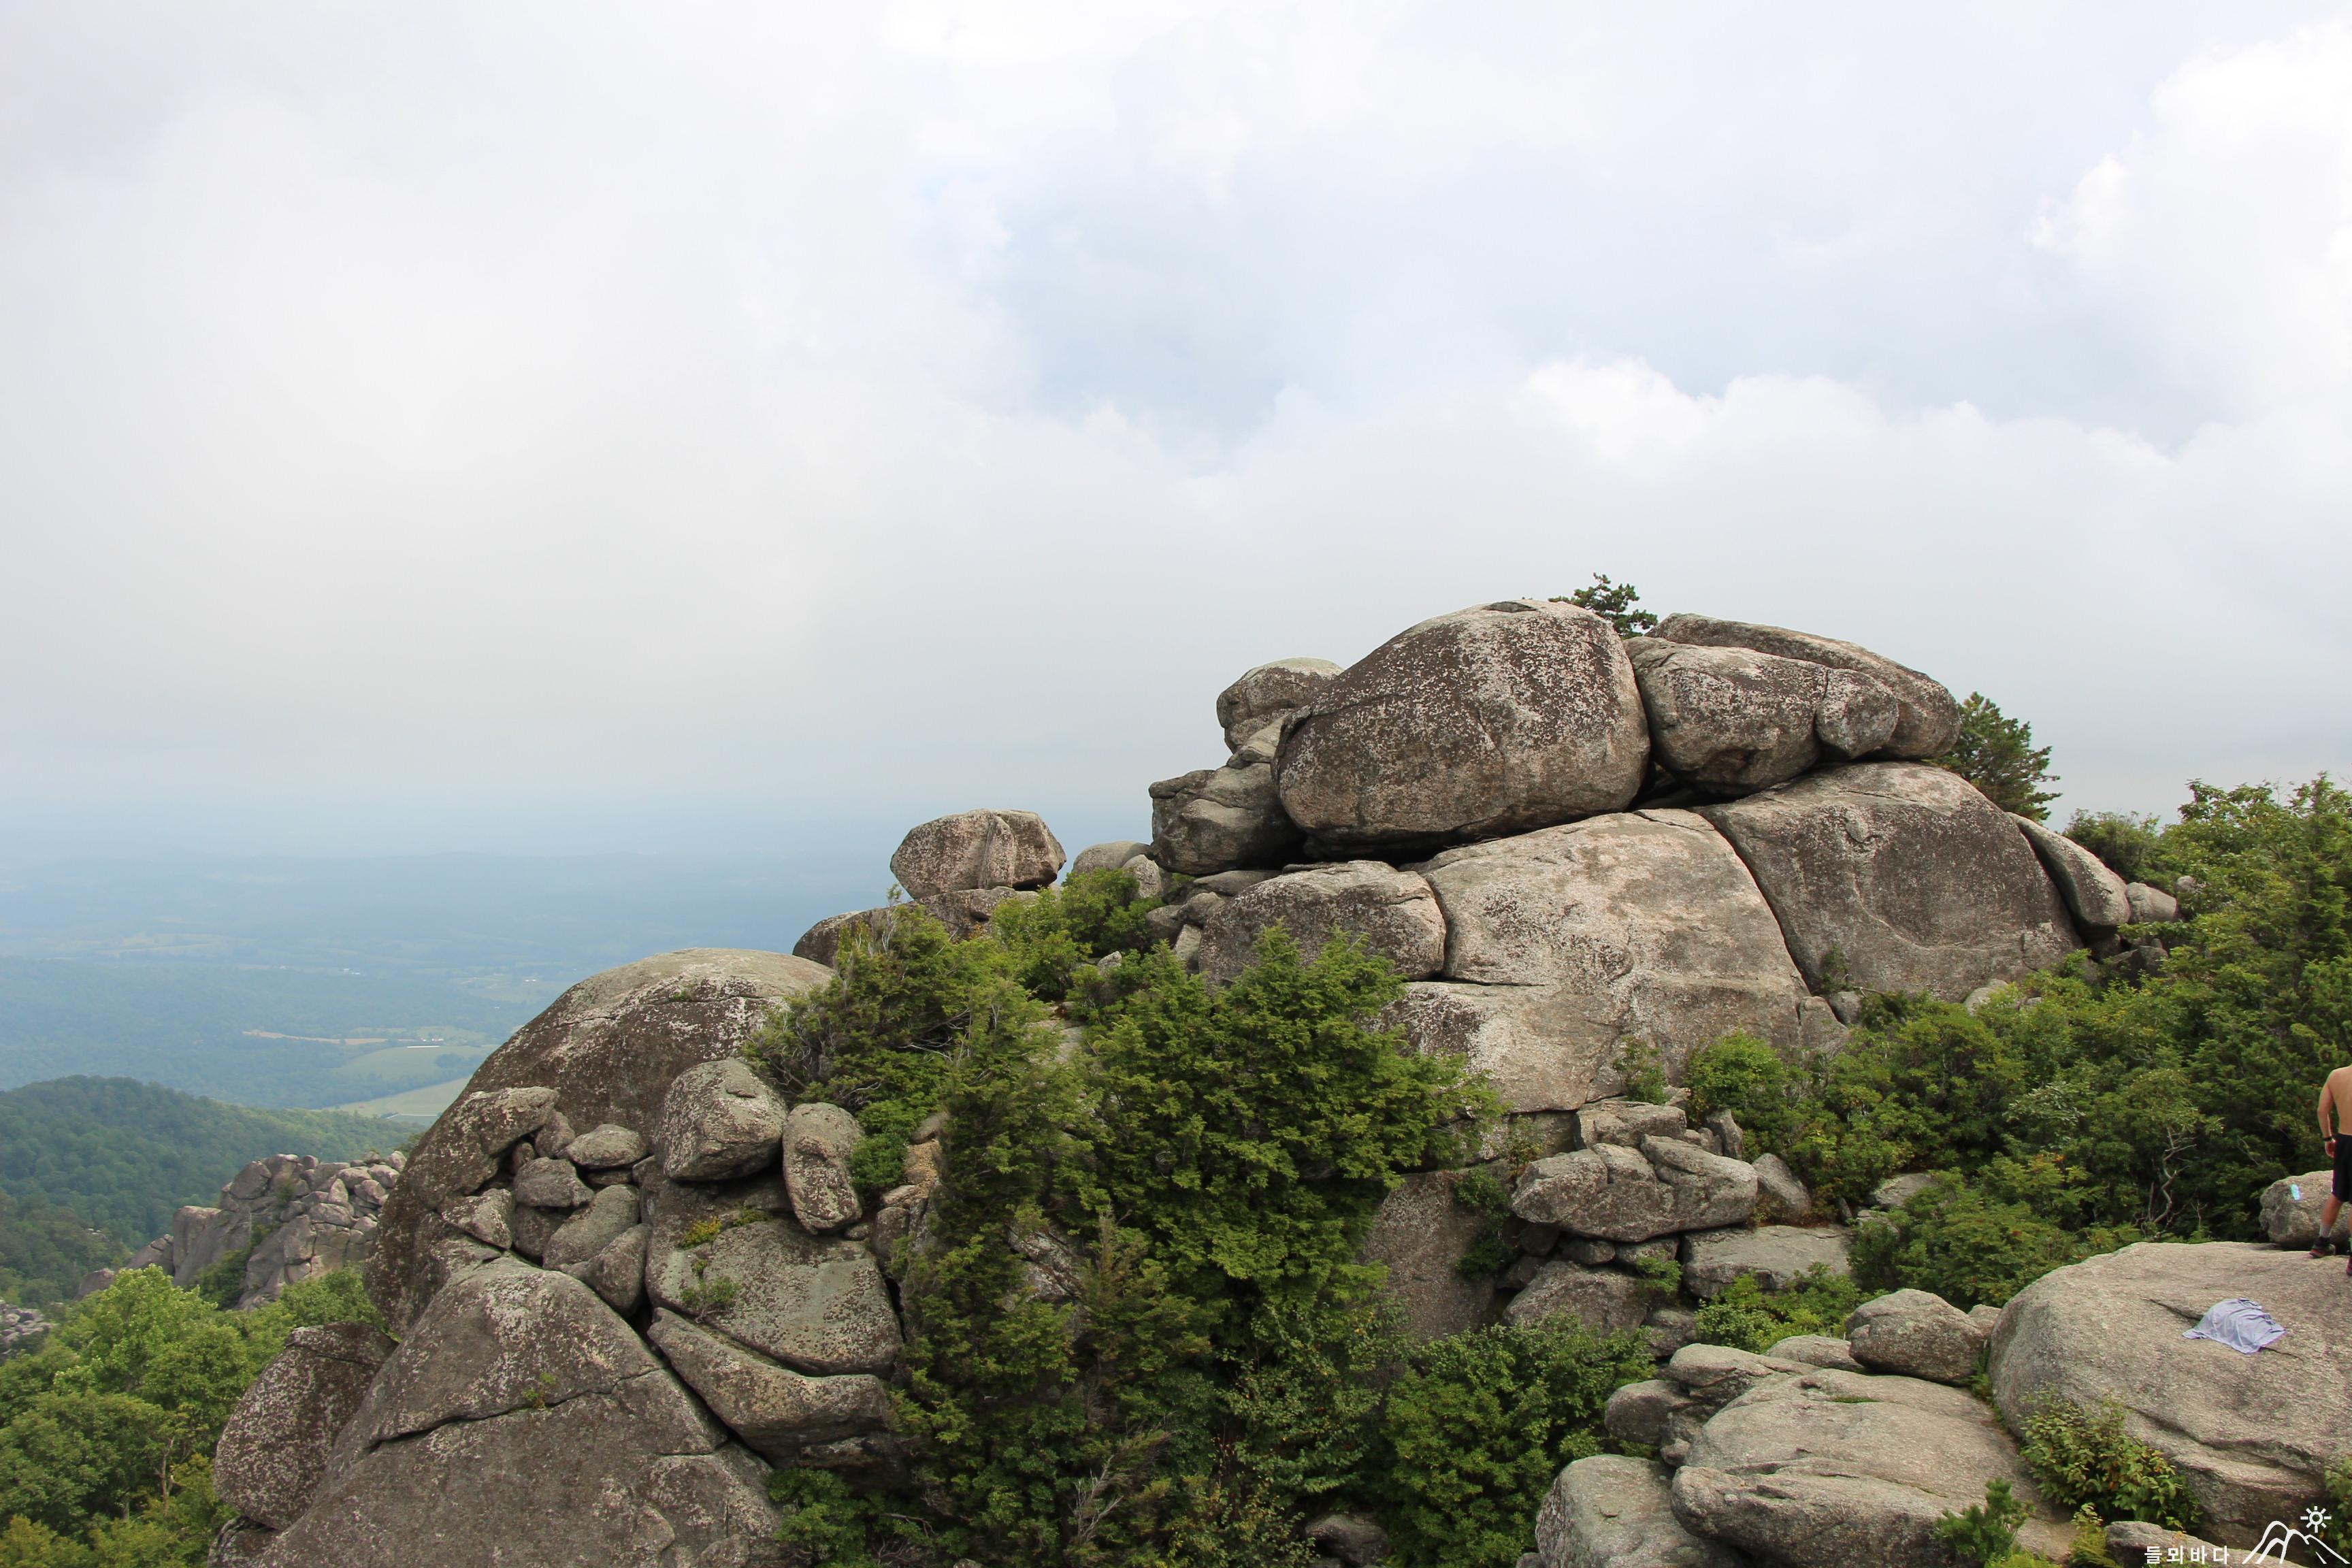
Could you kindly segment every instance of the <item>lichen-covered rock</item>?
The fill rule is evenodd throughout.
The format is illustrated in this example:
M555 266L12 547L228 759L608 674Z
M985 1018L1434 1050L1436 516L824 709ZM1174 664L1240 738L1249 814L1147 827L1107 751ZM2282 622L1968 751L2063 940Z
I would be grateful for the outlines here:
M1670 1471L1653 1461L1615 1455L1598 1455L1574 1462L1562 1470L1545 1500L1537 1520L1538 1558L1542 1568L1742 1568L1742 1560L1735 1551L1691 1532L1673 1514Z
M575 1137L565 1150L565 1156L578 1170L590 1171L630 1167L646 1157L651 1146L638 1131L608 1121Z
M545 1268L563 1268L590 1260L639 1222L639 1197L635 1187L623 1184L605 1187L595 1192L590 1202L572 1214L547 1242L541 1256Z
M1778 1154L1764 1153L1753 1162L1759 1187L1759 1216L1768 1222L1801 1223L1810 1215L1814 1205L1811 1194Z
M695 1062L733 1058L782 1001L828 982L832 972L820 965L778 953L696 948L661 955L600 973L572 986L484 1062L471 1080L475 1092L524 1092L540 1111L521 1111L494 1131L479 1126L463 1099L421 1137L385 1205L367 1268L369 1292L395 1334L403 1332L439 1284L438 1243L457 1234L437 1214L444 1202L478 1191L497 1172L499 1157L561 1108L574 1127L613 1122L637 1130L651 1127L674 1079Z
M1772 1357L1802 1363L1813 1366L1864 1374L1869 1370L1854 1356L1848 1342L1842 1337L1820 1334L1789 1336L1768 1346L1766 1353Z
M899 1326L873 1251L856 1242L811 1236L793 1221L782 1179L771 1176L723 1186L664 1182L648 1193L647 1292L655 1302L803 1373L818 1375L887 1371L899 1352Z
M2178 921L2180 917L2180 908L2174 895L2143 883L2126 883L2126 891L2130 921L2134 923L2159 923Z
M2270 1520L2294 1520L2306 1506L2326 1506L2322 1473L2345 1449L2343 1413L2352 1407L2352 1296L2342 1269L2255 1243L2142 1243L2046 1274L2010 1301L1990 1338L1990 1364L1993 1398L2012 1427L2021 1425L2040 1394L2053 1394L2091 1409L2111 1398L2124 1405L2128 1431L2170 1457L2207 1516L2202 1533L2229 1546L2251 1545ZM2214 1303L2236 1296L2258 1300L2287 1331L2275 1345L2251 1357L2215 1342L2181 1338Z
M1679 613L1663 621L1653 635L1664 641L1706 647L1743 648L1865 676L1893 694L1898 705L1897 722L1881 747L1892 756L1908 758L1939 757L1951 750L1959 734L1959 710L1948 689L1927 676L1853 644L1784 628Z
M975 889L1042 888L1053 882L1064 863L1064 849L1039 816L1034 812L982 809L963 812L921 824L908 832L890 859L891 873L910 897L924 901L950 892Z
M720 1181L750 1175L779 1162L786 1112L782 1100L743 1061L730 1058L693 1065L677 1075L666 1097L652 1136L665 1175L675 1181Z
M1525 1219L1553 1225L1566 1231L1626 1244L1689 1230L1713 1229L1742 1223L1754 1210L1758 1191L1753 1168L1675 1139L1644 1137L1638 1151L1612 1144L1551 1156L1528 1166L1513 1194L1511 1212Z
M213 1479L216 1494L240 1515L272 1530L282 1530L301 1517L324 1474L335 1437L360 1405L371 1382L394 1346L389 1337L368 1324L342 1323L294 1330L284 1349L247 1390L221 1432L214 1455Z
M1746 794L1792 779L1821 761L1825 750L1836 761L1848 761L1884 746L1895 729L1900 709L1893 694L1869 677L1741 648L1680 644L1654 637L1636 637L1626 641L1650 726L1654 757L1676 777L1717 795Z
M1279 866L1295 856L1303 837L1278 800L1274 764L1279 725L1269 725L1244 742L1220 769L1204 769L1151 784L1153 837L1149 857L1156 865L1187 876L1206 877L1234 869Z
M1618 1087L1612 1067L1630 1041L1648 1042L1675 1073L1696 1047L1740 1029L1791 1050L1800 1043L1805 989L1770 908L1733 847L1703 817L1680 810L1623 813L1445 851L1421 868L1444 917L1446 985L1410 991L1398 1016L1419 1050L1464 1054L1488 1075L1512 1110L1570 1110Z
M1149 857L1150 847L1148 843L1133 841L1109 841L1083 848L1069 863L1068 877L1075 878L1093 871L1120 868L1138 857Z
M1631 666L1612 626L1589 611L1566 604L1508 600L1436 617L1402 633L1351 667L1285 722L1276 768L1281 803L1291 820L1319 841L1338 847L1455 843L1529 830L1624 807L1639 789L1649 761L1648 731Z
M594 1195L569 1160L550 1157L530 1160L515 1172L513 1190L516 1201L540 1208L569 1211L587 1205Z
M1383 1292L1400 1309L1405 1331L1416 1340L1433 1339L1486 1325L1495 1320L1495 1291L1490 1279L1465 1277L1456 1267L1486 1226L1486 1217L1454 1202L1453 1177L1443 1172L1406 1175L1383 1201L1365 1243L1363 1258L1387 1268Z
M1790 953L1812 984L1832 981L1840 960L1848 983L1864 990L1932 994L1956 1003L1988 982L2013 979L2053 963L2080 945L2057 890L2011 818L1957 774L1916 763L1865 763L1817 773L1769 792L1700 810L1737 848L1778 918Z
M1934 1293L1907 1288L1865 1301L1850 1315L1845 1325L1846 1339L1856 1359L1872 1370L1961 1385L1972 1379L1988 1335L1982 1324Z
M437 1294L375 1378L359 1411L343 1429L310 1508L270 1542L259 1561L268 1568L400 1568L494 1560L504 1568L570 1568L587 1562L616 1568L751 1568L779 1563L776 1514L764 1495L764 1465L729 1438L629 1328L578 1280L502 1259L458 1274Z
M1545 1264L1505 1310L1504 1321L1518 1327L1565 1318L1600 1334L1622 1333L1641 1326L1650 1309L1649 1292L1639 1277L1616 1268L1585 1267L1571 1261L1557 1259Z
M792 1461L808 1447L889 1428L892 1421L888 1391L879 1379L862 1373L814 1378L796 1372L670 1311L657 1310L647 1336L681 1379L706 1401L719 1419L752 1448L781 1463Z
M1964 1392L1914 1379L1810 1369L1760 1381L1705 1423L1673 1480L1674 1511L1685 1526L1710 1539L1774 1563L1885 1568L1951 1568L1954 1560L1933 1531L1944 1516L1983 1502L1989 1482L2004 1479L2029 1505L2040 1505L2038 1493L2010 1437L1989 1411ZM2061 1560L2071 1534L2047 1507L2038 1506L2021 1533L2020 1545Z
M855 1115L836 1105L807 1101L790 1110L782 1143L784 1178L794 1215L803 1228L813 1232L830 1231L856 1221L864 1212L850 1172L850 1159L864 1135Z
M1342 667L1329 660L1301 657L1276 660L1252 668L1229 685L1216 699L1216 714L1229 750L1238 750L1249 738L1288 713L1303 708L1343 673Z
M473 1196L453 1199L442 1205L440 1215L447 1224L488 1247L501 1250L512 1247L513 1194L511 1188L499 1187Z
M2273 1244L2288 1247L2310 1247L2318 1238L2320 1216L2332 1191L2333 1169L2325 1169L2278 1179L2264 1189L2259 1200L2259 1215L2265 1234ZM2336 1231L2340 1238L2346 1228L2347 1219L2339 1214Z
M562 1266L562 1271L588 1285L616 1312L633 1320L644 1302L646 1268L651 1227L641 1223L629 1227L586 1259Z
M1420 876L1380 862L1359 860L1313 868L1273 878L1221 901L1204 927L1197 969L1212 984L1228 983L1255 960L1258 940L1277 925L1296 941L1303 956L1312 959L1335 934L1346 933L1360 940L1368 952L1392 963L1402 979L1417 979L1436 973L1445 959L1444 921L1428 883Z

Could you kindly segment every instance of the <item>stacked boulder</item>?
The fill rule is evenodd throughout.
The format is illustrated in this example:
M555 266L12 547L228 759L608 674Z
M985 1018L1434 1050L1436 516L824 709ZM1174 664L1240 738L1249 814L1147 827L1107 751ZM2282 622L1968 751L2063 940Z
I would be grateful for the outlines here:
M359 1162L340 1162L283 1153L250 1163L222 1189L218 1206L184 1205L175 1213L171 1231L138 1249L124 1268L163 1268L172 1274L175 1286L188 1289L222 1261L245 1253L242 1285L236 1306L243 1310L272 1300L289 1285L362 1264L371 1251L383 1207L399 1179L406 1156L395 1153ZM110 1281L110 1275L84 1281L84 1294Z
M51 1326L44 1315L36 1309L0 1302L0 1360L5 1360L37 1342Z
M1822 1568L1867 1563L1893 1568L1947 1568L1953 1560L1933 1531L1941 1517L1983 1501L1989 1482L2004 1479L2032 1509L2019 1544L2063 1561L2071 1534L2056 1511L2042 1502L2014 1442L1995 1414L1966 1391L1989 1339L1988 1314L1964 1313L1928 1292L1905 1290L1865 1303L1849 1318L1844 1337L1793 1336L1761 1354L1698 1342L1675 1351L1654 1379L1624 1386L1611 1398L1603 1421L1613 1438L1654 1451L1655 1460L1606 1455L1577 1461L1560 1473L1536 1521L1540 1568L1736 1568L1750 1561Z
M1059 876L1065 858L1062 847L1037 813L982 808L924 823L908 833L890 859L890 869L900 890L959 937L969 935L1005 903L1033 898ZM794 956L830 965L836 956L844 931L855 924L885 934L898 910L895 905L830 917L810 929L794 947Z

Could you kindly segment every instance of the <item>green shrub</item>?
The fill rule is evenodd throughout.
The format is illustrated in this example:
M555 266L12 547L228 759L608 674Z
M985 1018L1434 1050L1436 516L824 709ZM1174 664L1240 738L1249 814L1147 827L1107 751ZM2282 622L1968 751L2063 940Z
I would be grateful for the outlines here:
M1663 1058L1654 1043L1638 1037L1625 1040L1612 1063L1623 1079L1623 1094L1632 1100L1656 1104L1669 1103L1671 1095Z
M2048 1498L2062 1509L2074 1510L2088 1506L2106 1520L2143 1520L2184 1531L2196 1530L2200 1510L2182 1477L2164 1453L2126 1433L2125 1410L2111 1402L2092 1412L2052 1394L2044 1394L2028 1412L2021 1454Z
M1741 1275L1696 1311L1694 1336L1698 1342L1725 1344L1761 1354L1780 1339L1804 1334L1842 1334L1844 1320L1865 1297L1853 1281L1817 1265L1786 1291L1768 1292L1755 1275Z
M1964 1563L1988 1568L2004 1568L2014 1551L2017 1531L2032 1512L2028 1505L2015 1498L2010 1481L1997 1478L1988 1484L1985 1501L1956 1513L1947 1513L1934 1526L1933 1534Z
M2033 748L2031 724L2006 717L1997 705L1980 694L1972 692L1960 708L1960 731L1951 752L1930 761L1966 778L2001 809L2040 821L2047 816L2048 803L2057 798L2056 793L2041 787L2058 781L2049 771L2050 747Z
M780 1504L782 1521L776 1539L785 1549L790 1568L873 1568L875 1561L868 1549L872 1509L869 1500L859 1497L838 1477L827 1471L784 1468L769 1475L769 1495Z
M1591 611L1609 621L1622 637L1638 637L1654 629L1659 623L1659 617L1654 613L1634 608L1642 596L1633 584L1614 584L1607 575L1596 573L1591 584L1574 591L1569 595L1554 597L1550 602L1569 602Z
M1793 1092L1797 1086L1797 1072L1769 1043L1744 1032L1733 1032L1693 1053L1684 1079L1692 1094L1690 1111L1694 1121L1703 1121L1719 1111L1729 1111L1753 1146L1748 1153L1785 1152L1798 1122L1798 1110Z
M1932 1291L1964 1310L1983 1302L1999 1306L2050 1270L2127 1244L2137 1237L2129 1230L2070 1231L2045 1218L2028 1201L2004 1201L1950 1174L1898 1208L1867 1219L1857 1228L1851 1262L1856 1281L1876 1293L1908 1287Z
M2126 881L2151 882L2158 876L2165 827L2158 816L2111 812L2076 811L2064 828L2064 836L2087 849Z
M1601 1339L1580 1327L1492 1327L1438 1340L1417 1349L1391 1388L1381 1420L1385 1441L1372 1494L1382 1499L1400 1568L1508 1568L1531 1547L1534 1515L1561 1467L1600 1451L1599 1419L1614 1389L1652 1374L1654 1360L1637 1333Z
M2330 1504L2328 1523L2319 1533L2336 1550L2352 1557L2352 1456L2332 1462L2324 1472L2323 1482Z

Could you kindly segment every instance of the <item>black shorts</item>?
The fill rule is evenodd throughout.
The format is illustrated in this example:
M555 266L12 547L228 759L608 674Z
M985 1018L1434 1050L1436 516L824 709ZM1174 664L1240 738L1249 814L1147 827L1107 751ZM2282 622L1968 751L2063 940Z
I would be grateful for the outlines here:
M2338 1133L2335 1141L2333 1194L2337 1200L2352 1200L2352 1130Z

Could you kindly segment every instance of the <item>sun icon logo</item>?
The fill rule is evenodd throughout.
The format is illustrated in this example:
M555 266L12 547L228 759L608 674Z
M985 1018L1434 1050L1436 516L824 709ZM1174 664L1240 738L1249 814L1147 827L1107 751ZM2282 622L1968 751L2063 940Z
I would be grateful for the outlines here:
M2303 1517L2305 1530L2315 1534L2325 1530L2330 1522L2331 1517L2326 1510L2315 1506L2306 1510Z

